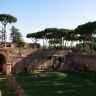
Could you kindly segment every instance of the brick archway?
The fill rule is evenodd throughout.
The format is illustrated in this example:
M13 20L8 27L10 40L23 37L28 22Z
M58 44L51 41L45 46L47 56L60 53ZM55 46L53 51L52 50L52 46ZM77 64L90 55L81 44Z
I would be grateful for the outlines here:
M10 50L6 48L0 48L0 59L1 63L0 61L1 66L0 69L1 73L3 73L7 75L10 74L11 70L11 63L10 62L11 58L9 52Z
M6 62L6 56L5 58L4 54L0 53L0 73L3 73L4 71L4 65Z

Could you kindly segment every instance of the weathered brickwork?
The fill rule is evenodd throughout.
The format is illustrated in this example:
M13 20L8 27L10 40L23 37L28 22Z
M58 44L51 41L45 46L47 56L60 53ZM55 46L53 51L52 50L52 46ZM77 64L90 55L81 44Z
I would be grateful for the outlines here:
M4 55L5 61L3 65L3 72L7 74L14 73L12 74L16 74L23 71L27 71L32 72L33 70L40 69L48 70L53 69L54 69L70 70L71 68L71 70L80 69L80 70L84 69L85 66L87 66L88 70L95 70L96 72L96 55L89 55L81 54L83 55L79 54L71 54L68 56L67 57L68 51L64 50L58 50L42 49L36 49L32 48L28 49L23 49L16 53L9 50L10 49L6 49L2 48L4 49L0 49L0 54ZM61 59L59 58L63 59L63 61L58 59ZM61 61L63 62L60 62Z

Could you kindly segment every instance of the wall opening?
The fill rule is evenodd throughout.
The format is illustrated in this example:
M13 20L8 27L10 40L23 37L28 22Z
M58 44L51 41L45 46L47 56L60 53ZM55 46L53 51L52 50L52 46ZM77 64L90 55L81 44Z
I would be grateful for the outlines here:
M2 54L0 54L0 73L3 73L3 65L6 61L5 56Z

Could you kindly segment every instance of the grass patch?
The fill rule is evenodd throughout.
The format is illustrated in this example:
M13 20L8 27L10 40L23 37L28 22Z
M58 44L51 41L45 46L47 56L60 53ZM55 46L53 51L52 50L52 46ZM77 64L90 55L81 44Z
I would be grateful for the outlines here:
M9 86L8 88L8 83L6 79L2 76L0 76L0 90L2 94L2 96L16 96L16 94L14 90L12 90Z
M68 72L44 72L41 74L47 74L46 76L42 77L35 78L32 74L27 73L27 75L23 73L23 76L22 74L17 76L17 78L16 78L18 83L25 89L28 95L29 96L96 96L96 74L94 73L95 74L88 73L84 73Z
M36 70L31 73L33 74L40 74L44 73L44 70Z

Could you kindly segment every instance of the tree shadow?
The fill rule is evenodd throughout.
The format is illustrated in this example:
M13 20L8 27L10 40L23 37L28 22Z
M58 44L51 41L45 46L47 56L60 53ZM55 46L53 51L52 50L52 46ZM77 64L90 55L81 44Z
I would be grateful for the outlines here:
M39 78L33 78L32 75L28 75L27 74L28 78L25 76L26 77L25 80L22 76L17 78L19 78L19 80L18 81L24 89L25 89L29 96L33 96L31 95L38 96L96 96L96 90L95 92L96 86L95 87L96 83L96 73L93 77L93 75L89 73L90 74L83 73L67 72L63 73L67 75L64 77L53 77L53 74L52 77L45 78L47 77Z
M8 86L8 83L4 76L0 75L0 92L1 92L0 96L16 96L16 94L14 90L12 89L10 89L12 88Z

